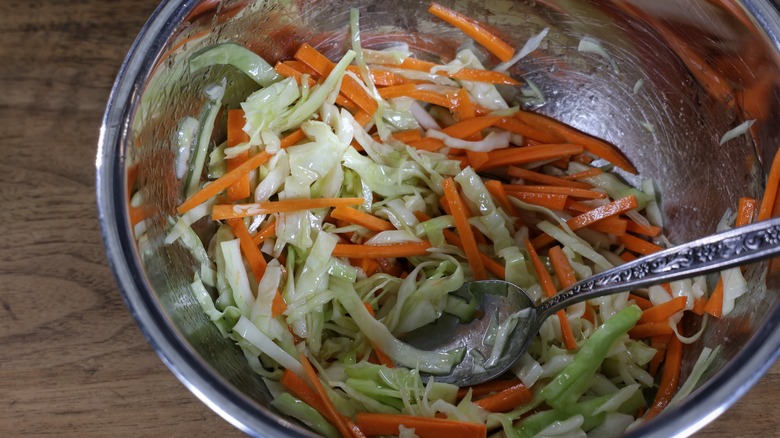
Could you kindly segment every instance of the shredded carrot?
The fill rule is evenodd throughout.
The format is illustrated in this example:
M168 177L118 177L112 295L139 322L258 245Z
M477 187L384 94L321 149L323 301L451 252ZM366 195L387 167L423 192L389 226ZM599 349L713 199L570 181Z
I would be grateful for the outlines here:
M453 112L456 117L456 119L462 121L476 117L475 110L468 92L465 88L459 88L454 97L455 105L453 109Z
M510 379L504 379L492 380L473 386L459 388L456 399L460 400L467 395L468 391L471 390L473 398L479 398L490 394L499 392L522 383L518 378L512 378Z
M413 242L384 245L346 244L337 244L332 254L334 257L363 258L372 258L376 259L381 258L410 257L424 255L428 254L428 250L431 246L429 242L423 241L421 242Z
M362 204L364 202L363 198L306 198L302 199L288 199L276 201L270 201L247 204L219 204L214 206L212 210L212 220L220 220L275 213L296 211L331 207L350 206Z
M267 265L264 257L255 243L242 219L229 219L228 223L236 237L238 237L240 247L257 281L260 282L265 272Z
M369 69L369 75L373 83L378 86L390 86L402 84L406 82L406 79L402 76L387 70ZM360 71L358 67L354 65L347 66L347 71L348 71L360 76Z
M515 225L520 226L524 224L519 212L511 202L508 197L502 183L497 180L489 180L484 182L486 188L491 195L498 203L501 208L511 217L516 219Z
M357 427L367 435L399 435L399 426L414 429L416 435L421 438L484 438L488 432L485 424L468 422L438 418L428 418L409 415L372 413L362 412L356 415Z
M633 251L640 254L647 255L663 250L664 248L652 243L637 237L629 234L622 235L624 236L619 236L620 242L624 245L626 249Z
M527 181L531 181L536 183L557 186L588 189L592 187L585 183L564 179L559 177L517 167L511 166L507 168L507 174L514 178L520 178Z
M489 154L486 152L474 152L467 149L466 154L469 164L472 168L481 166L489 160Z
M337 207L331 212L331 216L336 219L339 219L354 224L359 225L373 231L379 231L394 230L395 228L391 222L368 213L363 212L350 207Z
M264 241L270 237L275 236L276 230L276 225L275 220L271 220L267 225L253 236L253 241L255 245L260 245Z
M549 132L540 130L519 120L517 117L504 117L495 125L498 127L532 140L545 144L551 144L562 143L563 139Z
M307 43L303 43L293 56L297 60L303 63L319 75L324 77L328 75L335 65L333 62L332 62L313 47Z
M333 403L328 396L326 391L315 370L304 353L301 351L300 360L307 377L325 408L329 414L328 417L336 421L334 425L344 437L363 437L365 436L360 429L348 419L340 414Z
M452 178L447 178L442 183L445 199L452 213L459 236L462 240L464 252L465 252L472 271L472 275L475 280L483 280L487 279L487 273L480 257L480 253L475 238L468 220L469 215L467 207L463 204L454 181Z
M638 324L629 330L629 336L633 339L642 339L660 335L670 335L674 333L672 328L667 321L663 321L659 322L654 322Z
M408 143L416 140L419 140L423 137L419 129L409 129L411 130L402 131L394 133L390 136L395 139L404 143Z
M687 297L680 296L660 304L656 305L649 309L643 311L642 315L638 321L638 324L665 321L675 314L684 310L687 303Z
M272 305L272 317L276 318L284 313L287 309L287 305L282 296L282 294L277 291L273 298Z
M412 141L408 144L416 149L422 150L430 152L435 152L441 149L445 146L443 141L437 138L429 137L422 137L421 139Z
M280 148L286 148L290 146L294 145L304 138L305 138L305 134L301 128L298 129L290 133L284 137L280 141Z
M702 316L705 312L704 308L705 309L707 302L707 301L706 297L700 297L694 299L694 304L690 310L693 313L699 316Z
M432 3L428 10L428 12L452 25L460 30L480 44L502 61L506 62L510 60L514 54L515 50L513 47L483 27L476 21L462 14L450 9L436 3Z
M560 283L562 288L568 288L572 286L576 283L576 277L573 269L567 257L563 251L559 246L553 246L548 252L548 256L554 272Z
M221 177L207 185L184 201L177 209L177 213L181 215L194 208L224 190L250 172L268 161L272 156L265 152L261 152L250 158L240 166L226 173Z
M646 419L651 419L660 413L669 403L677 391L679 381L682 358L683 344L676 336L672 336L669 340L664 362L664 367L655 400L650 407L644 417Z
M566 223L572 231L601 222L635 208L638 206L638 202L634 194L593 209L569 219ZM546 233L534 238L532 242L535 248L540 248L549 244L555 240ZM624 228L623 234L626 232ZM615 234L619 236L622 234Z
M645 224L641 224L632 220L627 221L627 226L626 231L651 237L655 237L661 234L662 230L661 227L650 225Z
M504 149L500 149L489 152L490 160L479 168L474 169L479 171L493 169L507 166L524 164L546 160L555 159L581 153L583 150L582 146L570 144L547 144L543 145L520 147L512 147Z
M534 395L522 382L493 394L475 401L473 403L490 412L506 412L514 409L531 401Z
M533 185L523 185L507 184L504 189L508 192L544 193L547 194L560 194L576 198L591 199L603 199L607 197L607 194L603 192L587 189L568 187L555 186Z
M745 197L741 197L738 202L737 216L735 226L738 227L744 226L750 224L752 221L755 213L757 201L754 199Z
M716 286L708 299L706 304L703 311L717 318L721 318L722 316L723 296L724 288L722 279L719 279Z
M652 308L653 306L652 302L648 299L643 297L641 297L632 293L632 294L629 295L629 299L633 300L640 309L644 311L645 310Z
M245 122L244 113L243 109L230 109L227 115L227 147L233 147L249 141L249 136L242 130ZM249 174L247 173L234 183L227 188L227 200L231 202L247 198L250 193L250 185ZM231 158L226 159L227 169L229 171L236 168L245 162L249 157L249 149Z
M466 119L453 124L443 129L442 132L452 137L460 139L464 139L485 129L492 126L502 118L499 116L483 116Z
M300 377L287 368L283 373L280 382L292 395L304 402L316 410L326 418L330 423L335 425L337 421L327 409L317 393L313 390Z
M599 175L604 172L599 168L593 168L584 171L575 173L561 177L568 180L579 180Z
M558 194L540 193L518 192L512 192L507 195L527 203L548 208L552 210L563 210L566 204L568 198L566 195Z
M518 111L515 116L525 123L547 132L551 132L558 136L562 137L566 142L582 146L587 151L614 164L622 169L634 174L636 173L635 167L622 154L619 150L612 145L600 139L583 133L559 121L537 114L524 111Z
M665 357L669 341L673 335L660 335L658 336L654 336L650 338L650 346L657 350L648 367L648 371L654 378Z
M463 68L453 73L445 70L437 70L436 74L454 79L503 85L519 85L520 83L509 75L499 72L481 69ZM433 68L442 66L435 63L414 58L408 57L401 64L393 66L402 69L418 71L430 73Z
M301 83L304 73L296 69L288 63L278 62L274 67L276 72L285 77L293 77L297 80L298 84L302 84ZM310 75L307 82L310 87L315 86L316 82Z
M525 243L525 247L528 253L540 284L547 297L550 298L556 295L556 290L551 277L530 241L526 238ZM563 340L566 348L572 350L577 348L577 344L568 321L568 317L563 309L556 313L559 320Z

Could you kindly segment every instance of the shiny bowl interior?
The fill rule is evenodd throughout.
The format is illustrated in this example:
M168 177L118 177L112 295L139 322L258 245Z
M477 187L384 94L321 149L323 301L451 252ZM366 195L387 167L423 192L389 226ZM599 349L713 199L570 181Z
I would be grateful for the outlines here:
M712 232L725 210L741 196L761 197L767 172L780 142L778 82L780 75L780 14L772 1L648 0L548 0L526 1L455 1L451 4L488 24L517 47L547 26L551 31L540 48L510 71L516 77L529 79L539 87L547 102L535 109L616 144L646 177L654 178L662 195L662 208L671 242L682 242ZM468 38L424 12L429 3L415 0L375 1L211 1L177 0L162 3L139 35L119 73L103 120L97 162L99 211L108 257L129 308L157 353L178 378L205 403L240 430L259 436L311 436L311 432L268 408L269 396L260 379L249 369L242 354L207 319L187 289L194 263L183 248L162 245L166 221L179 201L171 135L182 116L199 112L204 87L224 78L236 83L247 80L227 67L189 73L185 68L188 55L207 45L228 41L245 44L271 62L290 57L301 42L309 42L333 58L345 50L349 7L360 7L364 46L381 48L402 38L421 56L448 61ZM751 292L737 301L737 309L727 317L710 323L700 341L686 347L682 375L684 379L703 346L723 345L722 352L697 389L679 405L630 432L630 436L689 436L728 408L771 366L780 351L780 287L763 263L747 270ZM131 225L127 179L136 179L145 201L148 260L142 263ZM749 118L756 120L749 134L719 146L722 134ZM610 58L576 50L583 36L598 39ZM228 106L246 96L226 96Z

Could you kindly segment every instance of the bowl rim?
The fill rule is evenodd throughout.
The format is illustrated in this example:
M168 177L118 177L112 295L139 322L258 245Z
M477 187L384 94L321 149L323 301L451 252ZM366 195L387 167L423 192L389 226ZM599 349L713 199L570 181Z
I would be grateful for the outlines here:
M96 163L96 191L99 222L108 262L125 303L136 323L157 355L183 385L212 410L239 430L252 436L265 436L269 435L311 437L313 433L259 405L239 391L218 374L187 345L182 336L160 308L140 264L128 217L126 194L125 164L126 140L130 125L129 119L135 111L144 85L168 38L174 34L192 10L202 2L195 0L179 0L161 2L140 31L121 66L108 99L99 134ZM766 319L737 355L707 382L682 401L676 409L662 412L658 417L627 432L626 437L667 437L691 435L722 414L752 387L780 357L780 299L769 310ZM743 6L765 33L776 50L780 54L780 6L770 0L742 0Z

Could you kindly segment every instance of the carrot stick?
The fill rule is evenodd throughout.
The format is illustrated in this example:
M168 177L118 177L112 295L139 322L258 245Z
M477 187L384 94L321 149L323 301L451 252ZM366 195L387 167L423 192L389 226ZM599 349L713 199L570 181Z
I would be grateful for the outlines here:
M708 299L703 311L717 318L722 318L723 292L723 283L722 279L719 279L718 283Z
M411 130L402 131L394 133L391 136L395 139L404 143L408 143L416 140L420 140L422 137L421 133L419 129L409 129Z
M232 147L249 141L249 136L242 130L245 122L244 111L241 109L230 109L227 115L227 146ZM249 197L250 191L250 187L249 174L247 173L232 185L228 187L227 194L227 200L232 202ZM229 171L236 168L245 162L249 157L249 149L231 158L226 159L227 169Z
M367 213L348 207L337 207L331 212L331 216L336 219L339 219L354 224L359 225L373 231L379 231L394 230L395 228L392 223L388 221Z
M273 299L272 304L272 317L276 318L284 313L287 309L287 305L284 299L278 290Z
M391 86L379 89L378 92L380 96L384 99L389 99L401 97L407 97L417 89L414 84L403 84L401 85Z
M559 194L539 193L512 192L507 195L513 197L527 203L544 207L554 210L564 210L568 196Z
M514 54L515 50L512 46L502 40L484 28L476 21L464 15L436 3L432 3L428 10L428 12L452 25L460 30L480 44L502 61L506 62L510 60Z
M589 189L592 187L585 183L568 180L562 178L533 171L513 166L507 167L507 174L514 178L519 178L537 183L549 185L568 187Z
M657 375L657 371L664 360L670 339L673 335L661 335L657 336L650 337L650 346L658 351L656 353L649 364L648 372L653 376Z
M263 229L258 232L253 236L253 240L254 244L259 246L261 243L270 237L275 236L276 231L276 227L275 220L271 220Z
M660 335L670 335L674 333L668 321L663 321L659 322L653 322L638 324L628 331L629 335L632 339L642 339Z
M644 311L653 307L653 305L651 301L647 299L634 294L630 294L628 298L634 300L634 301L638 307Z
M489 152L490 160L479 168L474 169L479 171L514 165L523 164L559 158L581 153L583 151L583 147L579 145L567 144L547 144L541 145L500 149Z
M310 68L315 72L321 76L327 76L333 68L335 64L310 45L307 43L303 43L292 57L301 62Z
M470 166L475 167L479 167L483 165L489 160L489 154L486 152L474 152L466 149L466 155Z
M340 91L349 99L364 111L371 115L375 113L378 107L377 101L369 95L367 91L351 76L344 76L342 80Z
M568 180L578 180L599 175L604 172L599 168L593 168L584 171L575 173L561 177Z
M754 199L745 197L741 197L738 202L738 206L737 215L735 226L739 227L747 225L751 223L755 213L757 201Z
M640 254L647 255L663 250L663 248L650 242L644 240L635 236L628 234L622 235L624 236L619 236L620 242L624 245L626 249L633 251Z
M183 214L214 196L234 183L250 172L268 161L272 156L265 152L261 152L250 158L240 166L228 172L221 177L207 185L184 201L177 209L178 214Z
M415 429L415 434L421 438L439 438L443 437L452 438L484 438L488 432L485 424L467 422L438 418L427 418L409 415L395 414L386 414L362 412L357 414L356 421L358 428L367 435L399 435L399 425Z
M385 245L346 244L337 244L332 254L336 257L361 258L371 258L375 259L382 258L408 257L426 255L431 245L425 241L420 242L413 242Z
M651 237L655 237L661 234L662 230L661 227L650 225L640 224L630 219L627 223L626 231Z
M624 157L620 151L610 144L600 139L583 133L563 123L541 115L523 111L519 111L514 115L522 121L541 130L552 133L563 138L566 142L582 146L586 150L591 153L610 162L615 165L631 173L635 174L637 169Z
M290 64L281 62L277 62L274 68L279 74L285 77L293 77L297 79L298 84L301 84L302 78L304 73L295 69ZM307 80L309 87L315 86L316 82L310 75Z
M707 298L705 297L701 297L699 298L695 298L694 301L693 308L692 306L691 312L699 316L702 316L705 312L704 308L705 309L707 302Z
M402 84L407 81L404 77L387 70L369 69L369 74L374 84L378 86L390 86ZM353 65L349 65L346 70L360 76L361 73L357 66Z
M685 309L688 298L680 296L660 304L656 305L649 309L643 311L642 315L638 321L638 324L657 322L662 322L667 320L675 314Z
M478 398L493 393L499 392L522 383L518 378L512 378L510 379L491 380L474 386L459 388L456 399L460 400L467 395L468 391L472 390L472 397Z
M468 220L468 211L461 199L453 179L448 177L442 183L445 198L450 209L455 222L456 228L463 244L463 248L472 270L472 275L475 280L483 280L487 279L487 274L481 259L479 250L475 238Z
M759 221L767 220L771 217L777 200L780 183L780 152L774 157L766 183L766 185L761 202L757 219Z
M476 117L476 114L468 92L465 88L460 88L455 94L455 104L453 111L456 119L462 121Z
M506 412L531 401L533 397L533 393L522 383L518 383L497 393L475 401L473 403L490 412Z
M408 144L416 149L418 149L430 152L435 152L441 149L445 146L443 141L437 138L429 137L424 137L420 139L413 141Z
M659 385L659 388L654 401L643 418L647 419L654 417L664 409L677 391L680 373L682 358L682 343L676 336L672 336L668 344L666 355L664 362L664 368Z
M255 243L242 219L229 219L228 223L234 233L239 239L239 243L242 251L257 281L260 282L265 272L267 265L264 257Z
M334 425L344 437L363 437L365 436L357 426L338 412L329 397L316 372L306 356L305 353L301 352L300 359L307 376L311 384L325 407L326 411L329 413L328 417L336 420Z
M337 421L327 409L317 393L308 386L305 381L293 372L288 369L283 372L280 382L290 393L316 410L326 418L331 423L335 425Z
M524 223L520 215L520 214L512 203L510 202L502 183L497 180L489 180L484 183L488 191L491 195L498 203L501 208L511 217L516 218L516 225L520 226Z
M547 144L563 143L563 139L549 132L538 129L521 121L515 117L504 117L495 125L498 127L532 140Z
M464 139L485 129L492 126L502 118L499 116L483 116L466 119L442 129L442 132L452 137L460 139Z
M525 246L531 260L538 279L541 286L547 297L550 298L556 295L556 290L551 277L530 241L526 238ZM562 336L566 348L572 350L577 348L577 344L568 322L568 318L564 310L560 310L556 314L559 320L561 328Z
M220 220L267 214L333 207L358 205L364 202L363 198L306 198L304 199L288 199L276 201L270 201L247 204L223 204L215 205L212 210L212 220Z
M569 187L555 186L531 185L523 185L507 184L504 189L508 192L544 193L549 194L560 194L577 198L594 199L603 199L607 197L607 194L603 192L587 189Z
M284 137L280 139L280 148L286 148L290 146L294 145L305 137L305 134L301 128L297 129Z

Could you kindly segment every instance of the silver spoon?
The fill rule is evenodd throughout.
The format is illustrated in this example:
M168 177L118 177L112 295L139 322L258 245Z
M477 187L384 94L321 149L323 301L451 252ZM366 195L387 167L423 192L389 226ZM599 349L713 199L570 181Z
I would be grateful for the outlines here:
M435 322L410 332L403 337L404 342L423 350L445 352L464 347L466 352L463 360L452 368L449 374L434 376L435 380L463 386L470 386L490 380L506 372L524 353L546 319L558 311L577 303L594 298L696 276L762 260L780 254L780 217L722 232L646 256L602 272L576 284L537 306L525 291L511 283L499 280L474 281L466 283L454 294L465 299L477 299L481 316L468 323L461 323L457 317L446 313ZM489 338L497 323L515 323L507 319L513 314L516 325L502 347L492 347L501 343Z

